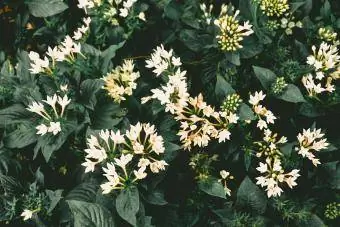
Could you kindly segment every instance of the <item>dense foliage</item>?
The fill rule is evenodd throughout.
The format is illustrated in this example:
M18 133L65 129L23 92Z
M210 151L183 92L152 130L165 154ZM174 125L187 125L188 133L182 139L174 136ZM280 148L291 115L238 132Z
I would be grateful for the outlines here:
M2 0L0 6L0 224L12 226L265 226L338 226L340 214L339 180L340 116L340 54L339 50L340 4L338 0L81 0Z

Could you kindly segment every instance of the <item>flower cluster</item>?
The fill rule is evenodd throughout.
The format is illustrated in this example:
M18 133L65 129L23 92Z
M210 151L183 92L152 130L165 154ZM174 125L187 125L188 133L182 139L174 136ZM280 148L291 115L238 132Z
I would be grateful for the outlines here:
M137 85L136 80L136 79L140 77L140 76L139 72L134 72L134 65L132 60L124 60L123 64L120 66L118 66L106 75L103 79L105 83L105 84L103 88L108 91L109 96L113 98L115 102L119 103L123 100L125 100L125 95L131 96L132 94L133 89L135 89Z
M318 29L318 35L321 40L328 42L336 42L337 38L337 33L332 30L334 29L322 27Z
M312 96L325 92L329 92L331 93L336 89L332 83L332 82L340 78L340 55L338 55L338 48L334 45L329 45L324 42L322 42L318 51L316 51L316 47L312 46L313 55L308 56L307 60L307 64L311 66L316 73L310 73L302 78L302 82L311 97Z
M242 100L238 94L234 93L227 96L221 106L221 110L224 112L235 112L237 111L239 107L242 102Z
M152 89L151 92L154 93L150 96L142 98L142 104L152 99L158 99L162 105L165 105L165 111L174 114L176 110L181 109L186 106L189 96L187 89L186 75L186 71L181 71L179 67L182 64L180 58L176 58L173 54L173 50L167 51L161 46L156 48L152 54L150 59L145 62L147 63L146 67L153 69L153 72L158 76L162 74L167 77L168 80L167 83L159 88Z
M244 47L240 43L245 37L251 35L253 32L252 27L247 20L242 26L236 18L240 11L238 10L232 15L228 15L228 10L226 5L222 5L221 13L218 19L214 20L214 24L219 27L219 33L216 37L222 51L235 51Z
M61 125L60 120L63 116L66 108L71 101L65 94L62 98L58 95L54 94L53 96L47 96L47 99L42 101L43 102L49 105L49 107L53 109L50 111L45 110L45 107L43 103L34 101L26 109L29 111L37 114L43 118L44 122L39 125L35 128L39 131L37 131L37 134L42 136L46 134L47 133L52 133L53 135L57 135L61 130Z
M231 190L227 187L227 183L230 179L231 180L235 178L230 174L231 173L225 170L221 170L220 173L221 178L218 181L222 183L223 184L225 193L229 195L230 196L231 194Z
M144 12L139 12L138 16L134 11L133 7L137 1L138 0L104 0L102 1L98 1L97 0L96 5L100 7L99 10L99 15L100 15L107 21L116 26L119 25L119 18L126 18L131 15L131 16L135 17L136 16L141 20L146 21Z
M271 89L272 92L277 95L281 94L288 85L286 82L284 77L278 77L274 83L272 84Z
M288 0L260 0L260 7L263 12L268 16L275 16L279 17L283 15L289 8Z
M84 34L86 34L89 29L90 21L91 23L91 18L83 18L84 25L76 30L72 39L68 34L64 39L60 46L55 46L54 48L48 47L48 49L45 56L41 59L38 53L34 52L35 51L30 51L29 56L31 63L31 68L28 70L33 74L45 73L51 75L53 74L52 69L54 69L56 62L60 62L64 61L73 62L77 53L81 55L81 44L77 42L82 38ZM52 63L52 66L49 64Z
M257 91L253 94L255 95L250 95L249 103L252 104L254 112L255 112L258 117L258 120L257 127L261 130L268 128L268 124L274 124L274 121L276 118L272 112L265 107L259 104L261 102L260 101L264 100L265 96L266 96L262 91L258 92ZM265 116L265 120L263 119Z
M308 130L303 129L303 132L298 134L297 138L300 146L295 148L302 157L307 157L308 159L312 161L313 165L317 166L320 162L319 159L315 158L314 152L319 152L319 151L327 148L329 144L326 138L323 138L325 134L321 133L321 129L316 129L310 130L312 129L306 129Z
M295 169L287 173L285 173L281 163L282 154L279 149L279 147L287 142L286 136L279 139L277 134L268 129L264 130L264 136L263 141L254 143L258 146L258 150L256 154L257 158L263 158L265 162L260 162L258 167L256 168L261 174L261 176L257 177L257 184L262 187L266 187L267 195L269 197L274 196L272 197L280 196L283 191L279 184L284 182L291 188L297 185L296 180L299 176L299 170Z
M340 217L340 203L334 202L331 203L326 206L326 208L324 214L326 218L333 220L338 219L336 218Z
M98 136L91 135L87 140L88 149L85 150L86 154L85 161L82 165L86 167L85 172L93 172L98 164L104 165L106 162L106 167L102 168L107 181L101 185L104 194L110 193L114 189L122 189L128 184L133 183L139 180L144 179L147 175L147 166L152 173L159 173L159 171L164 170L166 165L168 165L165 161L160 159L165 150L163 143L163 138L156 133L155 126L148 124L142 124L138 122L136 125L131 125L129 130L126 131L125 134L121 134L119 130L115 132L111 130L102 130Z
M203 96L200 94L194 98L190 97L187 106L180 110L176 112L175 120L180 121L180 130L177 135L179 135L181 140L183 144L184 149L191 150L192 146L196 146L203 147L207 146L211 138L218 139L219 144L220 143L230 139L230 134L231 134L229 130L232 125L233 124L237 123L238 117L235 113L231 112L227 113L222 111L218 112L214 110L211 106L206 104L203 100Z
M285 33L288 35L292 35L293 34L293 30L292 29L296 27L298 28L302 28L303 25L301 21L294 21L294 17L292 15L288 16L287 14L287 17L283 17L280 22L281 22L281 28L285 29Z

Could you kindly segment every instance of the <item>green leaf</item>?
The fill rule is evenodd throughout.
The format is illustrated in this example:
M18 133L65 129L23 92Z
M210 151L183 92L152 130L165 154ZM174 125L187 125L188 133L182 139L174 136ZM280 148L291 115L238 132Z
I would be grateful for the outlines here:
M124 46L125 42L124 40L123 42L117 43L119 44L112 45L104 51L101 53L102 63L101 65L102 73L105 74L108 72L108 67L111 60L111 59L115 57L117 50L118 50Z
M305 116L309 117L313 117L324 116L326 114L324 109L320 108L317 107L308 102L305 102L304 104L303 102L299 109L299 113Z
M171 2L165 6L164 11L164 15L169 18L173 20L179 20L181 16L182 12L182 7L181 9L180 5L173 1L169 1Z
M224 77L218 74L217 77L217 79L215 87L215 93L217 97L217 99L222 101L226 96L230 94L235 93L235 91L230 84L226 81Z
M237 66L240 66L241 62L240 64L240 54L238 53L229 53L225 54L226 59L231 63Z
M136 226L137 222L136 215L139 209L139 193L137 188L133 186L121 191L116 200L116 208L119 215L122 218L129 223L134 226Z
M155 205L160 205L160 206L168 204L167 203L167 202L164 198L164 193L160 191L156 191L158 190L150 192L149 192L145 198L148 203Z
M23 124L21 124L16 130L8 134L4 139L4 143L6 147L11 148L23 148L33 143L37 140L36 130L34 127Z
M328 0L325 0L324 4L320 9L320 14L323 18L327 20L331 14L331 6Z
M103 80L99 79L93 79L95 80L88 79L84 81L83 81L80 87L80 91L81 95L79 101L82 104L93 111L94 107L96 104L97 103L96 94L102 87L104 83Z
M223 198L225 199L226 197L223 185L215 180L208 180L204 181L200 181L198 184L199 189L204 192L210 195L217 197Z
M114 221L110 212L105 208L97 204L80 201L72 200L67 200L67 204L68 204L74 219L74 227L114 227L115 225Z
M94 182L85 182L78 185L67 194L65 198L67 200L76 200L88 202L94 202L96 198L96 196L99 186Z
M4 127L8 125L13 124L19 123L24 121L28 121L29 113L22 104L15 104L11 106L0 110L0 127Z
M298 87L292 84L288 84L283 93L276 98L278 98L288 102L297 103L302 102L306 102L306 101L303 96L301 92Z
M271 86L276 80L277 76L276 77L275 73L268 69L256 66L253 66L253 69L256 76L259 80L262 86L267 90L269 90Z
M179 38L190 50L197 52L201 50L202 49L201 40L199 37L199 36L195 30L184 29L180 31Z
M119 104L113 103L114 102L108 103L99 103L99 101L94 109L92 125L93 130L94 129L104 129L102 128L109 129L113 129L114 126L121 122L123 116L125 116L126 112L126 111L120 108Z
M267 198L263 191L250 180L248 176L246 176L239 187L238 191L237 192L237 199L236 203L238 206L251 208L250 209L254 212L259 214L263 214L265 212L267 204Z
M63 190L61 189L54 191L50 190L46 190L46 193L50 201L50 204L47 212L48 214L52 212L55 208L61 199L63 198L62 195Z
M51 133L43 135L38 138L38 141L34 149L34 158L36 158L37 154L40 149L42 153L47 163L54 151L58 150L66 141L68 139L69 135L75 131L77 125L76 122L70 121L69 121L62 124L61 125L61 132L60 132L56 135L51 134Z
M38 17L45 17L52 16L58 14L62 12L68 8L68 5L66 4L61 0L29 0L25 2L28 6L30 12L33 16Z
M308 218L304 223L299 226L303 227L326 227L325 223L316 215L315 214L311 214Z
M178 153L177 151L181 149L182 149L182 147L174 143L173 143L166 141L164 143L165 150L164 159L166 162L170 162L171 161L176 157Z
M239 108L239 120L241 121L250 120L254 120L255 118L254 112L252 110L247 104L243 103L242 103Z

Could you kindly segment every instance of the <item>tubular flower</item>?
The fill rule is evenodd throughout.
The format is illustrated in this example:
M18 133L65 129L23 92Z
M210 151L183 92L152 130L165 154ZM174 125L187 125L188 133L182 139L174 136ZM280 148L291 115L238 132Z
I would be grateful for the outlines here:
M253 110L257 116L258 117L258 121L257 126L260 130L266 129L268 128L268 124L274 124L274 122L276 119L276 118L272 112L265 107L259 104L261 102L260 101L264 100L265 96L266 96L262 91L258 92L256 91L254 95L250 95L249 103L253 105Z
M294 169L290 172L286 173L281 164L281 160L283 155L280 151L279 147L286 143L287 141L286 137L276 138L278 137L276 133L274 135L269 129L265 129L264 134L263 141L254 143L258 146L256 156L259 158L263 158L265 162L259 162L259 165L256 169L260 172L261 176L257 177L257 183L262 187L266 187L267 195L268 197L272 197L280 196L283 191L280 187L279 183L280 184L284 182L291 188L297 185L296 180L299 176L299 169Z
M124 60L123 64L120 66L118 66L106 75L103 79L105 83L103 89L107 90L109 96L113 98L115 102L119 103L123 100L125 100L125 95L131 96L132 95L132 91L137 87L136 79L140 77L140 76L139 72L134 72L134 65L132 60Z
M87 140L88 148L84 150L86 154L84 163L82 164L85 168L85 172L94 172L96 165L104 165L106 162L106 167L102 166L103 171L107 181L101 185L104 194L111 192L114 189L121 189L128 184L146 178L148 169L153 173L158 173L163 170L168 164L163 160L161 158L165 150L162 136L157 135L154 125L137 123L136 125L131 125L129 130L127 130L123 135L119 130L115 132L111 130L102 130L97 136L91 135Z
M214 21L214 23L219 29L219 33L216 37L222 51L226 51L230 52L235 51L242 48L241 41L247 36L251 35L253 32L252 27L249 23L249 21L244 22L242 26L237 19L236 19L239 13L238 9L233 16L227 14L227 6L223 5L219 18Z
M62 130L61 127L60 119L62 119L65 110L68 105L70 104L71 100L66 96L68 95L64 95L63 98L56 94L52 95L54 96L47 96L46 100L41 100L44 103L34 101L26 108L26 109L31 112L35 113L42 117L45 121L36 127L37 131L36 135L37 134L43 136L49 132L53 134L53 135L57 135ZM43 103L49 104L50 110L46 110L44 105Z
M335 80L338 80L340 77L340 55L338 55L338 48L334 45L329 45L323 41L320 46L319 50L317 52L315 46L312 46L313 55L307 56L307 64L313 68L314 72L308 74L302 78L302 82L311 97L324 92L328 92L332 93L335 89L334 85L331 83Z
M167 51L164 48L162 44L161 46L156 48L152 54L150 59L146 61L147 65L145 66L148 68L154 69L153 71L157 77L162 74L168 78L167 83L159 88L152 89L151 92L154 93L150 96L142 98L142 103L145 103L151 99L155 99L159 100L161 104L165 106L165 111L174 114L176 110L184 108L187 104L187 101L189 97L189 94L187 90L186 71L181 71L179 67L182 64L180 58L176 58L173 54L173 50Z
M320 162L319 159L315 158L315 156L313 153L327 148L329 144L326 138L323 138L325 134L321 133L321 129L316 129L310 130L312 129L306 129L308 130L303 129L303 132L298 134L297 138L300 146L295 148L302 157L307 157L308 159L312 161L313 165L317 166Z
M180 130L178 133L183 144L184 149L191 150L192 146L196 146L203 147L207 146L209 142L212 138L217 139L219 143L223 142L230 139L231 134L229 130L232 125L233 124L237 123L238 117L235 113L217 112L210 106L206 104L203 100L203 96L201 94L194 98L189 97L188 105L175 113L175 119L181 122Z

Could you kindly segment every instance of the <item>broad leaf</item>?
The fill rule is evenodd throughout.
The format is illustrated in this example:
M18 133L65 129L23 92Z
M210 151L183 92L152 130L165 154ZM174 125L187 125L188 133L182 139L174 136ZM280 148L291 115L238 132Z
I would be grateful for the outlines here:
M115 225L112 215L107 209L97 204L80 201L74 200L67 200L67 204L68 204L74 219L74 227L114 227Z
M305 102L305 100L301 92L298 87L292 84L288 84L283 93L276 98L278 98L288 102L297 103L301 102Z
M68 5L66 4L61 0L28 0L26 3L28 6L30 12L33 16L38 17L45 17L52 16L58 14L62 12L68 8Z
M223 185L215 180L209 180L205 181L200 181L198 184L199 189L204 192L210 195L217 197L223 198L225 199L226 197Z
M122 218L129 223L134 226L136 226L137 222L136 215L139 209L139 193L137 188L133 186L121 191L116 200L116 208L119 215Z
M267 90L269 90L271 86L275 81L277 77L276 77L275 73L268 69L256 66L253 66L253 69L256 76L259 80L262 86Z
M235 91L230 84L226 81L224 77L220 75L217 75L217 79L215 87L215 93L219 101L222 102L225 97L230 94L234 93Z
M239 187L238 191L237 192L237 199L236 203L238 206L251 208L250 209L255 213L262 214L265 212L267 204L267 198L263 191L250 180L248 176L246 176Z

